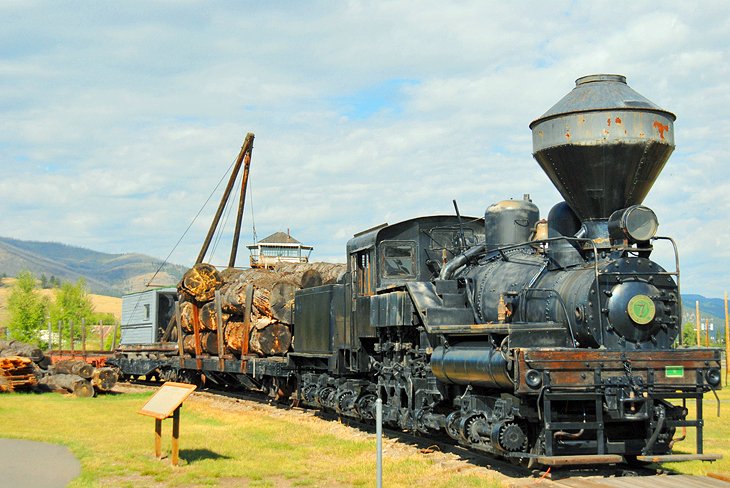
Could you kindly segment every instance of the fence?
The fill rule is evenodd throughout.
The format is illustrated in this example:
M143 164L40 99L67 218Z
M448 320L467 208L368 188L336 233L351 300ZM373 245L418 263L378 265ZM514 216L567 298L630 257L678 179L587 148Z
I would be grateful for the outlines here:
M94 324L89 327L83 318L80 323L75 325L73 321L58 321L56 329L54 330L50 321L47 322L47 333L48 351L58 350L56 351L68 350L73 353L77 351L77 347L81 346L79 350L83 355L87 352L99 352L114 351L117 346L120 324L117 320L113 325L103 324L100 320L98 324ZM106 344L111 332L111 342L108 350ZM64 332L68 332L66 339L64 336ZM93 347L98 345L98 348ZM64 342L66 346L64 349Z

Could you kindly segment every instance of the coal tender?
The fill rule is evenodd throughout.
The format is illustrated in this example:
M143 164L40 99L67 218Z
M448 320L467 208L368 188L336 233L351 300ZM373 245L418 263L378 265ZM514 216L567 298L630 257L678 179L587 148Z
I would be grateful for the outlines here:
M484 220L445 216L414 219L365 231L348 242L348 271L340 284L301 290L296 295L294 351L289 354L290 366L298 381L297 394L303 403L337 411L342 415L372 420L375 398L382 398L386 423L422 433L445 433L467 446L525 463L555 465L718 459L717 455L702 453L702 394L720 387L720 352L714 349L676 348L681 322L679 264L669 271L650 259L657 244L677 251L672 238L658 236L658 216L642 203L674 149L674 116L631 89L623 76L600 74L579 78L574 89L532 124L534 157L564 198L544 219L529 198L501 201L487 208ZM682 445L687 427L696 429L696 446ZM696 404L696 415L688 417L687 403ZM672 454L680 445L694 454Z

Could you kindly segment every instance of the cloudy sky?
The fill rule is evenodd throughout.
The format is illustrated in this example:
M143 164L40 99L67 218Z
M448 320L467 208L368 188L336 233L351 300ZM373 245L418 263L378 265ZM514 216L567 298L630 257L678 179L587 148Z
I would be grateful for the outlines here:
M626 74L630 87L676 115L676 149L645 203L659 214L661 234L675 236L680 247L683 292L717 297L730 286L730 144L730 61L729 56L730 2L488 2L484 1L296 2L40 2L3 0L0 4L0 207L3 237L68 243L108 253L142 252L162 259L168 255L232 163L247 131L256 134L243 240L251 242L253 221L259 238L288 227L295 238L315 246L314 259L343 261L346 241L360 229L421 215L453 212L452 199L456 199L463 214L480 216L492 202L529 193L544 215L560 198L533 159L529 124L573 88L576 77L596 73ZM185 265L193 263L220 197L221 186L169 259ZM211 261L226 263L233 215ZM674 266L668 250L658 251L660 262Z

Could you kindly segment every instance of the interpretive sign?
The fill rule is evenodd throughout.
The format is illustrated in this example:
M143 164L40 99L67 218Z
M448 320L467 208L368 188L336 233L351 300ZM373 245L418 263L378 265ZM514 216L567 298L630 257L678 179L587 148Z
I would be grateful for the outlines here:
M166 382L142 408L138 413L156 418L156 419L163 420L170 417L173 413L196 388L195 385L184 383Z
M172 452L171 461L173 465L177 466L179 457L179 437L180 411L182 404L189 395L196 389L195 385L184 383L166 382L142 408L138 413L155 418L155 456L161 459L161 444L162 420L172 416L173 420L172 441Z

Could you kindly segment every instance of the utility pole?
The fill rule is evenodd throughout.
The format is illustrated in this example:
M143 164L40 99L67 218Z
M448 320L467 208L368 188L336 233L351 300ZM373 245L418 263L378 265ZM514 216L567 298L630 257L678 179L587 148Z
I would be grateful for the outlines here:
M701 347L701 338L700 334L701 324L699 306L699 301L696 301L696 341L697 347Z

